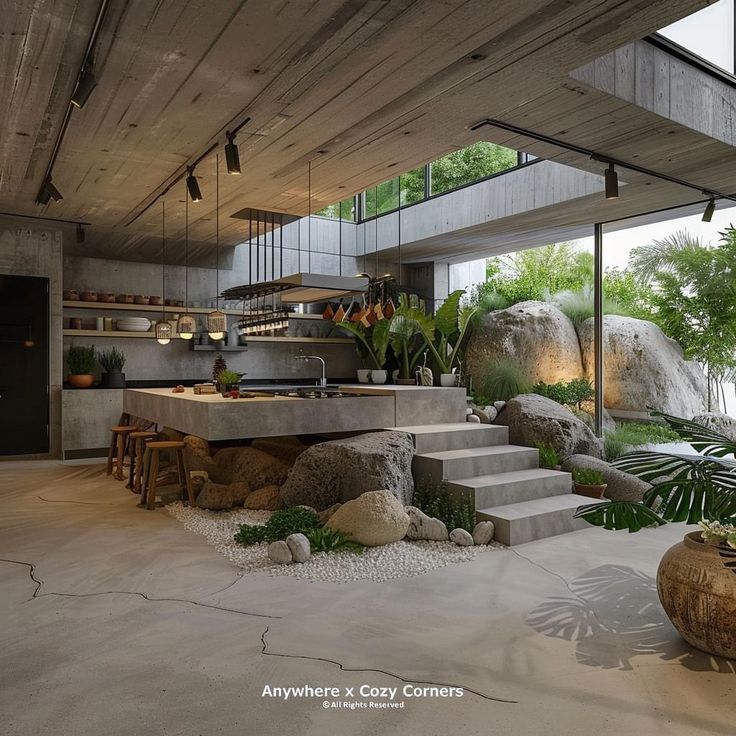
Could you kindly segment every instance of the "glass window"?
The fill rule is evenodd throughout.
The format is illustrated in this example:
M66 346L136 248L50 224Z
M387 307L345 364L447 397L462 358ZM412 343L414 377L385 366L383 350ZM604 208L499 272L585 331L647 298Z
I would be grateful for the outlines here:
M423 200L425 196L425 167L423 166L401 175L401 202L402 206Z
M470 146L447 155L431 164L431 194L438 194L478 180L495 173L515 167L517 163L517 152L496 144L480 141Z
M355 220L355 197L349 197L337 203L331 204L313 214L333 219Z
M702 58L733 74L734 70L734 0L721 0L686 17L660 30L659 33Z

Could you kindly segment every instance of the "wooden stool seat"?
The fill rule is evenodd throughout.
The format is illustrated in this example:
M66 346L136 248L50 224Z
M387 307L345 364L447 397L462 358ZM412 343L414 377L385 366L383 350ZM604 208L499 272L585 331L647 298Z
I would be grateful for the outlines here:
M108 452L106 471L109 476L113 471L113 459L116 457L115 463L116 467L115 478L119 480L124 480L123 469L125 452L128 442L128 435L136 429L134 425L120 424L111 427L111 440Z
M129 469L128 483L125 486L135 493L141 494L143 462L143 458L146 441L158 438L159 434L156 430L137 430L128 433Z
M147 440L143 439L139 441L145 445L142 468L141 506L145 506L150 510L155 508L157 478L160 464L160 450L173 450L176 457L177 473L182 497L190 506L194 506L195 502L188 465L184 450L186 445L183 441L163 440Z

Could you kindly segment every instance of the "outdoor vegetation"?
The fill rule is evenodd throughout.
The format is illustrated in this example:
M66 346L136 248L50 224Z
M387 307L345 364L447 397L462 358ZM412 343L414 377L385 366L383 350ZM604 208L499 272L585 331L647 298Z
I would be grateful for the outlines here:
M438 483L433 483L425 479L416 483L412 504L427 515L442 520L449 531L460 527L471 533L476 525L474 504L468 497L458 498L452 497L449 491L448 481L444 480Z

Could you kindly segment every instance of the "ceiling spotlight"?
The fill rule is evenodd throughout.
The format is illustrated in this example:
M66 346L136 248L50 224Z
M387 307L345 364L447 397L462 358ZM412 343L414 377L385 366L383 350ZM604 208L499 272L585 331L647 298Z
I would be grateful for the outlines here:
M40 204L47 204L51 198L58 202L63 198L60 192L53 184L50 177L47 177L44 181L38 194L36 201Z
M78 108L82 108L85 104L91 93L98 84L93 73L91 64L86 64L81 73L76 87L71 98L71 103Z
M197 179L194 175L194 167L187 167L188 174L186 180L186 185L192 202L198 202L202 200L202 194Z
M76 231L76 243L80 244L85 242L85 232L83 227L81 224L77 224Z
M228 174L233 174L237 175L241 174L241 169L240 164L238 147L234 142L235 135L228 132L226 134L228 143L225 146L225 155Z
M618 176L613 163L609 163L609 167L605 172L605 197L607 200L619 198L618 180Z
M705 209L702 217L702 221L707 223L711 222L716 207L715 198L714 196L711 196Z

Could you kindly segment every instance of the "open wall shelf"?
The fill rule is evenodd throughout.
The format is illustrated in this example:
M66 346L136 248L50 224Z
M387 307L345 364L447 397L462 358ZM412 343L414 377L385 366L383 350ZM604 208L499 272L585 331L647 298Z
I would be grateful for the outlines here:
M352 338L316 337L276 336L254 336L248 338L248 342L310 343L335 344L348 344L354 342ZM63 337L92 337L115 338L142 338L155 339L154 331L137 332L129 331L109 331L70 329L63 329ZM196 345L190 343L195 351L217 351L216 345ZM226 346L226 350L244 349L248 346ZM189 342L174 336L171 341Z
M93 309L99 311L132 311L152 313L180 314L185 313L206 315L213 311L213 307L206 308L196 307L189 307L186 311L184 307L126 304L101 302L70 301L66 300L61 303L64 308L77 309ZM289 319L321 320L322 316L318 314L307 314L291 313ZM241 317L243 314L242 310L228 309L220 309L226 315Z

